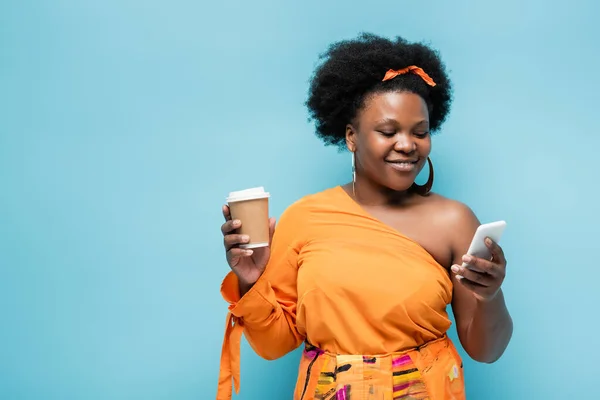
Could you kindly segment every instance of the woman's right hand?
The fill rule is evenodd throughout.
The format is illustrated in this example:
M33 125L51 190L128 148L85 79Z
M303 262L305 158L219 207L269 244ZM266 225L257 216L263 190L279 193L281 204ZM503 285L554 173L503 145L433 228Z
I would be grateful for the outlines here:
M225 221L221 228L224 238L224 246L228 263L233 272L237 275L240 287L240 295L242 296L253 286L263 273L265 269L270 256L270 247L262 247L251 249L243 249L238 246L247 242L251 239L247 236L241 235L235 231L241 227L241 221L237 220L232 220L229 207L225 204L222 209ZM272 239L275 227L275 218L269 218L269 230L270 232L269 245Z

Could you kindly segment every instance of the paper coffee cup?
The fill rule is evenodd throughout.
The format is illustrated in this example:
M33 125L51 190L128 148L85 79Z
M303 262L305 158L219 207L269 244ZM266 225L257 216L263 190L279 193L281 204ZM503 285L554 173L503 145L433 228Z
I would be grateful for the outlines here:
M227 201L232 219L240 220L242 224L238 233L249 236L250 242L246 244L240 245L240 248L251 248L264 247L269 245L269 200L270 194L264 191L264 187L257 187L234 192L230 192Z

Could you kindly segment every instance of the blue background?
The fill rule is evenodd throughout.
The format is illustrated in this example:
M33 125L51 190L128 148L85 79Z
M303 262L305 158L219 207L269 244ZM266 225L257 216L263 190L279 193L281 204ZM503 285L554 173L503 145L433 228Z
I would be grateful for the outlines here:
M232 1L223 2L106 0L101 2L66 0L44 1L3 0L0 11L0 399L214 399L226 308L218 290L227 269L222 249L220 206L229 191L263 184L272 194L272 215L277 216L297 198L350 180L350 156L325 147L315 138L304 107L308 80L319 55L331 41L354 37L361 31L428 41L441 50L456 88L452 113L440 136L434 137L435 191L470 204L483 222L506 218L509 223L503 243L509 261L505 292L515 323L514 338L505 356L494 366L465 361L469 399L533 399L592 398L597 388L599 350L595 342L598 329L598 223L597 153L600 143L596 122L600 79L598 2L498 1L492 2L454 1ZM262 360L243 343L241 399L291 399L299 351L272 363Z

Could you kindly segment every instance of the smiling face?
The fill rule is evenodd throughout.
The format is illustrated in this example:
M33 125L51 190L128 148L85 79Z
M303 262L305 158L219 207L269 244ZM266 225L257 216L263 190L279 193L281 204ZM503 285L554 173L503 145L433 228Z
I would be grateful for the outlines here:
M431 140L429 130L429 114L427 105L421 97L411 92L384 92L370 95L365 99L364 106L357 114L353 122L346 127L346 142L349 150L355 153L357 176L363 179L367 179L378 186L395 191L405 191L411 187L430 153L431 149Z

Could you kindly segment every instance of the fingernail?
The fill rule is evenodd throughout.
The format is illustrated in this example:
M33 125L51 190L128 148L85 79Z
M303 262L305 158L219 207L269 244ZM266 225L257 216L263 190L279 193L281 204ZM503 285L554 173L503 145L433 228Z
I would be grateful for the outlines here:
M249 236L245 235L244 234L241 238L242 241L245 242L249 241Z
M455 275L456 279L460 280L464 279L464 277L460 275Z
M241 221L239 220L234 220L233 223L233 225L240 225Z
M246 250L245 253L248 257L249 256L253 254L253 250Z
M453 271L451 272L458 273L459 271L459 267L456 265L452 265L451 270Z
M490 245L492 244L492 240L490 238L486 238L486 242L489 246Z
M463 257L463 261L467 263L471 262L472 261L472 257L468 255L464 255Z

